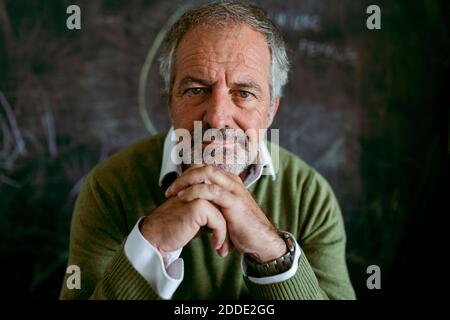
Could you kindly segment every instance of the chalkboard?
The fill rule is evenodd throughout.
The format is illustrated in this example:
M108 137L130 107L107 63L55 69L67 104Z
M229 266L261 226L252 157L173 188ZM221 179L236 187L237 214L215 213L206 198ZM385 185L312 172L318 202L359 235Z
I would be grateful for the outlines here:
M378 1L382 14L382 30L370 30L366 27L367 1L293 0L256 0L280 27L287 42L292 69L273 128L280 128L280 144L306 161L327 178L336 194L343 212L348 236L348 263L353 283L359 297L373 297L378 295L366 288L366 267L377 264L388 274L385 295L394 296L402 285L395 277L402 265L397 258L405 245L409 248L410 227L425 221L418 207L432 202L432 190L425 187L440 181L442 146L446 147L442 133L442 110L435 107L442 64L448 66L448 42L441 4L416 0L401 4ZM21 287L17 295L57 297L68 249L68 231L73 204L86 173L97 163L131 143L168 129L170 125L157 62L161 41L171 22L185 10L202 1L42 1L9 0L0 2L0 160L1 264L13 260L18 262L12 267L19 271L7 281L7 287ZM66 25L66 7L71 4L79 4L82 14L82 30L67 30Z

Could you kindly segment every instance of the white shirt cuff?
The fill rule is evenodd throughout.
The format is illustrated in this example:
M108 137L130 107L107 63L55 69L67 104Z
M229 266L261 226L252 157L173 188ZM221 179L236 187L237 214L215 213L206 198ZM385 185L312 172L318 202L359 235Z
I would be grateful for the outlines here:
M248 279L252 282L257 284L266 285L282 282L287 280L294 276L297 271L298 267L298 261L300 257L301 253L300 247L295 240L295 252L293 262L291 268L284 272L276 275L258 278L249 276L248 275ZM244 259L242 254L241 259L241 269L245 277L246 275L246 267Z
M148 241L144 238L139 229L139 223L145 217L141 217L138 221L126 240L124 248L125 254L129 261L138 272L156 291L163 299L171 299L174 293L183 280L184 276L184 263L183 259L179 257L181 253L182 249L171 252L164 260L158 250Z

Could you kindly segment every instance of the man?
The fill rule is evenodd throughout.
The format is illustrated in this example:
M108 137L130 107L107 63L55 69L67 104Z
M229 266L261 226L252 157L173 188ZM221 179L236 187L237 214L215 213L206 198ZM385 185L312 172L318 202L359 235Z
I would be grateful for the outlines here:
M284 43L278 30L261 9L236 2L219 2L204 5L187 12L177 21L168 34L161 60L161 73L165 81L169 99L169 112L173 127L167 136L158 135L129 147L96 166L87 177L76 204L72 221L69 265L79 265L81 272L81 289L69 289L66 275L61 294L62 299L171 299L250 298L265 299L353 299L354 294L348 275L345 259L345 233L341 212L331 189L320 175L297 157L278 147L279 167L276 171L266 143L257 142L258 134L248 136L249 145L256 146L256 154L241 161L221 162L206 162L204 158L197 164L188 161L184 151L182 163L174 163L177 132L194 132L199 120L202 133L210 129L236 137L233 132L264 129L270 126L278 109L282 88L287 80L288 64ZM241 159L236 155L239 148L250 154L248 147L218 138L200 141L202 151L213 145L232 154L232 160Z

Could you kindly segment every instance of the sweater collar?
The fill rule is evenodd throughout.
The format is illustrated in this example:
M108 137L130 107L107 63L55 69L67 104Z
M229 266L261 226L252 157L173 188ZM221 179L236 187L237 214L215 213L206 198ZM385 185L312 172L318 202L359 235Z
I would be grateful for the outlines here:
M271 156L265 142L261 142L259 146L258 158L259 160L257 164L252 165L247 176L244 181L244 185L248 188L254 183L259 180L262 175L268 175L272 176L272 180L275 180L276 176ZM181 165L177 165L171 161L171 152L176 145L175 133L172 126L167 134L164 142L163 157L159 180L159 185L162 186L163 181L166 176L172 173L176 173L177 177L181 175L182 171Z

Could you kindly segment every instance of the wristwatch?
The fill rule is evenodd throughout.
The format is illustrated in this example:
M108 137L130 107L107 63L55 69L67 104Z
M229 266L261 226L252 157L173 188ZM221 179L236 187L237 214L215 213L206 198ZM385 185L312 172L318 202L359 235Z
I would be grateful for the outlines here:
M248 276L260 278L261 277L266 277L276 275L285 272L291 268L294 260L295 252L295 240L291 234L283 231L278 231L279 235L282 237L285 242L288 249L288 252L279 258L266 263L260 263L253 259L250 255L244 254L244 260L247 267L246 272Z

